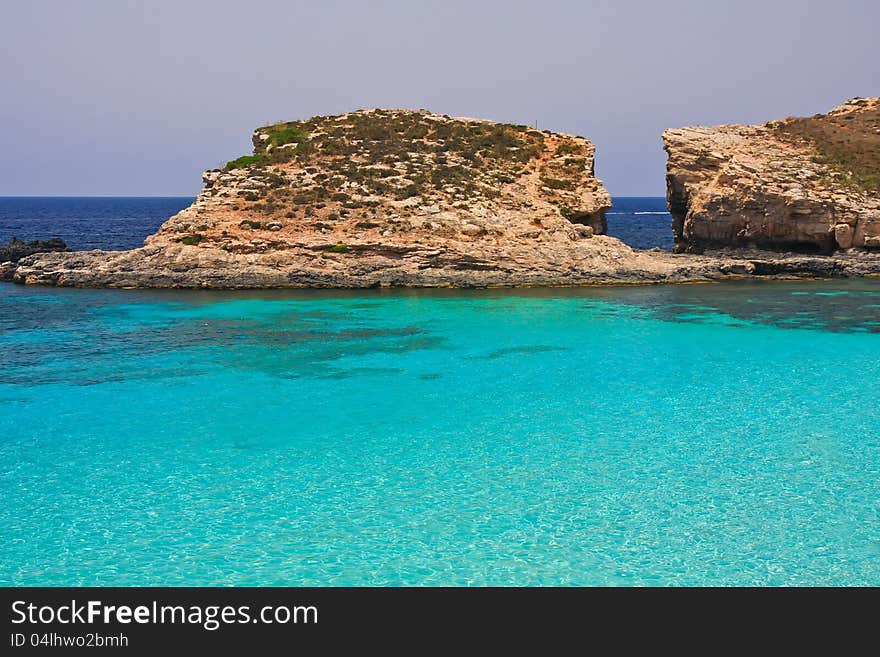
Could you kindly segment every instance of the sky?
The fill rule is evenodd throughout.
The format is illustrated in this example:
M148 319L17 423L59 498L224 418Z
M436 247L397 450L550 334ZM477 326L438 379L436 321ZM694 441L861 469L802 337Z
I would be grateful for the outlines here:
M266 123L373 107L422 108L443 114L478 117L587 136L597 145L597 173L614 196L663 196L665 159L660 138L663 129L695 124L748 123L825 111L854 96L880 96L880 3L875 0L740 0L728 2L688 0L394 1L172 0L0 0L0 195L195 195L201 187L201 172L251 151L251 130Z

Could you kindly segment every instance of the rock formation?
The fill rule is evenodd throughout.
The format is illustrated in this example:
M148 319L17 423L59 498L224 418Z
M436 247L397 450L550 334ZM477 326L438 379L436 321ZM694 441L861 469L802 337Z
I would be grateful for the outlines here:
M880 98L862 99L854 99L826 114L804 119L791 118L758 126L692 127L665 131L662 138L668 155L667 192L677 250L700 253L708 249L751 247L770 250L828 254L841 249L880 249Z
M69 250L65 242L59 238L54 238L46 240L38 240L27 242L12 237L12 239L7 246L0 246L0 263L5 262L15 262L27 256L43 252L50 252L67 251Z
M65 252L69 250L65 242L59 238L26 242L13 237L7 246L0 246L0 280L5 280L11 278L17 264L21 259L35 254L47 252Z
M473 119L457 119L421 111L371 110L262 127L253 133L254 153L229 162L225 168L204 173L205 188L192 205L167 221L143 248L125 252L97 251L34 257L20 263L12 275L16 281L81 286L216 287L256 287L417 285L436 286L533 284L625 280L627 271L653 268L651 257L633 251L615 239L605 236L604 212L611 204L609 195L594 175L594 146L584 138Z
M844 276L880 273L880 256L841 254L831 257L738 253L717 257L634 250L616 239L603 235L610 197L594 174L594 146L584 138L479 120L452 118L420 111L370 110L263 127L253 133L254 152L204 174L205 188L191 206L171 218L137 250L113 252L40 253L0 267L0 278L25 283L72 286L222 288L559 285L699 281L751 276ZM805 244L832 225L838 239L845 239L838 225L851 225L854 244L870 246L871 216L860 195L842 189L830 219L815 218L813 191L814 168L794 179L780 173L774 184L780 201L751 200L746 173L738 174L737 194L714 194L733 172L764 171L761 159L770 140L793 152L801 152L767 127L671 130L666 136L670 157L670 196L681 242L691 246L726 245L745 227L741 244L760 244L757 221L740 221L752 207L764 219L780 204L799 218L795 229L775 224L763 232L778 243ZM828 177L830 165L815 165Z

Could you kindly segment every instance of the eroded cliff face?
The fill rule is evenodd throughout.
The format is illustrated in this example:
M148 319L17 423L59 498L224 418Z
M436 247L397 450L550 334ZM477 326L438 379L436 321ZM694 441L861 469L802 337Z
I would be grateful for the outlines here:
M691 127L666 131L662 136L667 154L667 193L677 250L700 253L707 249L748 248L827 254L846 249L867 250L880 248L880 99L855 99L827 114L805 119L792 118L756 126Z

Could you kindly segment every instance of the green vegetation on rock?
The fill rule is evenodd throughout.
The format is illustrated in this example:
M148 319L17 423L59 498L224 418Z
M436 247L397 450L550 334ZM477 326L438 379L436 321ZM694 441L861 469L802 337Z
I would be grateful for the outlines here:
M263 154L257 154L253 155L242 156L234 160L228 162L225 166L225 170L232 170L261 164L266 161L266 156Z
M230 161L224 170L233 174L214 176L212 191L236 195L249 220L282 215L289 219L315 217L323 222L338 222L343 226L374 223L381 207L392 220L412 215L419 206L476 209L482 213L497 211L496 200L509 206L521 203L514 195L531 193L538 173L547 188L541 191L552 198L551 206L564 201L574 206L579 202L577 195L593 190L592 174L586 168L592 157L591 145L585 139L539 131L525 126L470 119L456 119L419 110L364 110L336 116L323 116L259 127L252 134L254 153Z
M870 193L880 192L880 108L841 114L816 115L809 118L794 118L779 122L773 122L772 127L781 138L791 141L811 144L817 152L815 162L830 166L842 176L843 183L853 188Z
M382 185L382 178L397 177L403 172L394 169L408 164L406 173L414 173L421 163L412 161L412 153L437 153L434 172L445 169L447 157L452 156L474 165L506 162L524 164L539 155L544 148L544 134L524 126L477 121L457 121L420 112L388 110L376 110L329 117L321 116L302 121L286 122L258 128L254 134L255 154L236 159L227 164L227 169L283 163L295 160L307 162L313 157L320 157L334 172L348 179L366 166L376 168L360 174L374 193L388 193L388 185ZM468 176L461 166L449 172L434 173L445 178L444 183L469 185ZM420 180L411 181L419 185L431 179L430 172L423 172ZM285 147L295 143L295 148Z
M294 125L287 125L278 129L269 132L269 143L275 146L280 146L292 143L301 143L306 142L309 138L308 133Z

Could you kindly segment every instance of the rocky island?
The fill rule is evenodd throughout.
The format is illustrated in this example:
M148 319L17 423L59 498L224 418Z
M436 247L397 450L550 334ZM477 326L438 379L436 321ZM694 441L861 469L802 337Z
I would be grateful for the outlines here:
M606 234L605 211L612 205L609 195L594 174L594 145L585 138L522 126L403 110L369 110L265 126L253 131L253 152L203 174L204 188L193 204L170 219L136 250L40 253L0 266L0 277L22 283L74 286L222 288L427 286L466 287L705 281L734 277L864 275L880 272L880 256L870 253L880 239L875 170L871 168L876 149L866 155L841 136L858 131L858 148L871 150L877 137L878 99L860 99L823 117L747 126L669 130L663 137L669 156L668 193L679 254L635 250ZM754 252L754 247L795 253ZM729 249L724 253L698 254L709 249Z

